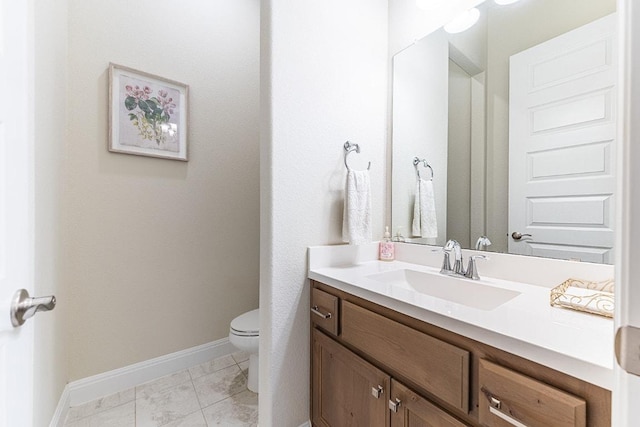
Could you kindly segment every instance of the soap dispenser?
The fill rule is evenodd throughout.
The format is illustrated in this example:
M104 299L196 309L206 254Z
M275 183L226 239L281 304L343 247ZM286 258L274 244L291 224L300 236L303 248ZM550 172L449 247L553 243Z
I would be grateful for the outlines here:
M391 241L391 237L388 226L386 226L382 241L379 244L379 260L384 261L393 261L395 258L395 244Z

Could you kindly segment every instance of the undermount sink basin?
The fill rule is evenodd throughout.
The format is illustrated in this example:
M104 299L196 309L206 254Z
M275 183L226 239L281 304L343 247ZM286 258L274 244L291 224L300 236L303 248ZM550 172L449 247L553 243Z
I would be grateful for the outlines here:
M520 292L496 287L468 279L407 269L400 269L366 276L369 279L434 297L482 310L492 310L518 296Z

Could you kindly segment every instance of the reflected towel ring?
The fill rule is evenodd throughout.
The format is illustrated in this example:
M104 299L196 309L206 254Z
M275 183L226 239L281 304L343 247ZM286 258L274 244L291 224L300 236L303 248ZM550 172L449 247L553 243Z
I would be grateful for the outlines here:
M347 157L351 152L355 151L356 153L360 153L360 148L358 144L353 144L348 141L347 140L344 144L344 162L345 166L348 171L352 171L352 170L348 165L347 161ZM371 164L371 162L369 162L366 170L370 170Z
M431 174L430 179L431 180L433 180L434 176L434 172L432 167L431 166L426 160L427 159L421 159L417 157L414 157L413 162L418 178L421 179L421 177L420 172L418 166L422 163L424 167L429 169Z

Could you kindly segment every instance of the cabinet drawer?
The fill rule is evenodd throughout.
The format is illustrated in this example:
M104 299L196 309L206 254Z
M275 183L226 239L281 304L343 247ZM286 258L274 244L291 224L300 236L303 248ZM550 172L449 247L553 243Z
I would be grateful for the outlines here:
M361 350L366 354L440 399L465 413L469 411L469 352L454 346L346 301L342 301L342 327L341 332L343 340Z
M338 335L338 297L318 289L312 287L311 294L311 319L313 324L336 336Z
M446 413L430 402L395 380L391 380L391 396L389 404L391 411L391 427L415 426L436 427L466 427L468 426Z
M479 402L479 421L484 426L520 426L524 425L528 427L544 426L565 427L586 425L586 401L549 385L493 363L486 360L480 360L479 367L479 387L480 391Z

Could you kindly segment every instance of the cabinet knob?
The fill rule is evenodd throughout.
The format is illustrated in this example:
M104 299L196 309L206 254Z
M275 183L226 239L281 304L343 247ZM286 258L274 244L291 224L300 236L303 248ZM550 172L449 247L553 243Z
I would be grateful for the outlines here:
M383 393L384 392L384 388L380 385L376 386L378 387L372 387L371 394L378 400Z
M401 404L401 400L397 398L396 397L395 401L389 400L389 409L396 413L397 413L399 408Z

